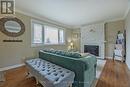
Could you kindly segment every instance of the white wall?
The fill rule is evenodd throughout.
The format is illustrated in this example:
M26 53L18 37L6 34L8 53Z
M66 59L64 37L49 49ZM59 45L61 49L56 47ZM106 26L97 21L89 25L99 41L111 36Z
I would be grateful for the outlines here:
M126 18L126 25L125 23L126 27L125 25L126 29L126 63L128 66L130 70L130 9L129 12Z
M99 57L104 58L105 53L104 40L104 23L97 23L99 24L94 24L82 27L81 30L81 52L84 52L84 45L99 45ZM93 32L89 32L92 30L95 30Z

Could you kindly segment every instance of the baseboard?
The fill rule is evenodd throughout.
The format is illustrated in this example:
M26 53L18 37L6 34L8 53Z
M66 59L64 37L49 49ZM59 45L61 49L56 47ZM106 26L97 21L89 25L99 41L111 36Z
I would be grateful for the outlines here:
M103 58L101 57L96 57L99 58Z
M113 59L113 57L106 57L108 56L104 57L107 59Z
M127 62L126 64L130 72L130 66Z
M20 67L25 65L23 62L22 64L18 64L14 65L1 68L0 67L0 71L3 71L11 69Z
M103 57L97 57L97 59L106 59Z

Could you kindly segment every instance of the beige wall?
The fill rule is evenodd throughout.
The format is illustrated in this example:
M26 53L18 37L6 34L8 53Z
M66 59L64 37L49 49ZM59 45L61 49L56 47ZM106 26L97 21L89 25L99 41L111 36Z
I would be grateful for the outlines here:
M119 21L109 22L105 24L105 40L107 41L106 44L106 57L113 57L114 46L115 44L118 31L122 31L123 32L125 28L124 29L125 22L122 20Z
M80 36L81 32L80 34L80 29L73 29L72 32L72 37L74 44L74 48L78 51L80 52ZM77 38L76 36L77 34Z
M129 12L126 18L125 24L126 22L125 26L126 24L125 28L126 26L126 63L128 66L130 70L130 9Z
M65 29L66 33L66 45L57 45L47 46L35 47L31 47L31 21L32 17L26 16L19 13L18 14L17 12L16 17L22 20L25 25L26 31L25 29L25 33L21 36L15 38L9 37L0 32L0 68L3 67L5 67L13 65L22 63L23 59L33 57L38 57L38 53L39 49L48 48L52 48L57 49L66 50L68 45L67 44L67 40L70 39L71 39L71 31L73 30L69 29ZM2 41L7 39L19 39L24 41L22 42L4 42ZM1 14L0 17L2 17Z
M68 39L72 39L70 38L74 36L72 35L78 33L78 37L77 39L73 38L74 39L75 47L79 52L80 50L80 29L75 29L73 30L69 29L65 29L66 33L66 45L56 45L46 46L46 45L38 47L31 47L31 19L35 19L36 18L31 18L33 17L23 15L23 14L18 13L17 12L16 17L20 19L24 22L26 29L25 33L22 36L15 38L14 39L22 39L24 41L22 42L3 42L3 40L8 39L12 39L14 38L10 37L9 37L0 32L0 68L3 67L4 67L8 66L22 63L23 59L33 57L38 57L38 52L40 49L47 48L52 48L57 49L66 50L68 46L67 41ZM106 24L106 29L105 31L106 35L106 39L108 42L106 44L106 56L108 57L112 57L113 53L113 50L116 38L117 33L119 30L123 31L124 29L124 21L116 21L114 22L110 22ZM0 17L2 17L1 14Z

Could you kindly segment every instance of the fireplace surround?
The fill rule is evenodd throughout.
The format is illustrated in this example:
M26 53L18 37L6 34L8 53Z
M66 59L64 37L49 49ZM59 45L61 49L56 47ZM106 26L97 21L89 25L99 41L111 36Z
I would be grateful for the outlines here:
M84 45L84 53L88 53L92 54L96 56L99 56L99 46L97 45Z

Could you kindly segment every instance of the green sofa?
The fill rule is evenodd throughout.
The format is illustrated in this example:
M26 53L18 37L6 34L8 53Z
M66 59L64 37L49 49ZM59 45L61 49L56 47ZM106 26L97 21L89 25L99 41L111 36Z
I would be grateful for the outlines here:
M75 73L75 77L73 85L73 87L91 87L91 85L96 77L96 63L97 61L95 56L89 54L89 55L83 57L82 55L80 58L78 54L78 57L74 57L63 55L63 53L59 52L58 53L46 51L40 50L39 53L39 58L46 60L53 63L61 66L74 72Z

